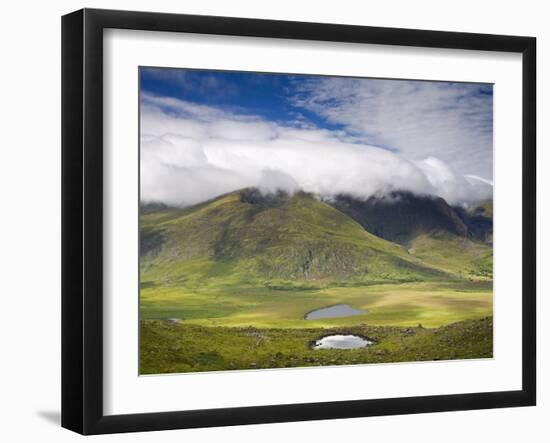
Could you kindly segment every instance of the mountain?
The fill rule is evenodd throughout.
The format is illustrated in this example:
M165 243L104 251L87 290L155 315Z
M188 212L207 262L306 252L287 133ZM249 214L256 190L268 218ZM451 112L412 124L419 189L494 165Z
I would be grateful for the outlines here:
M468 230L473 237L492 246L493 236L493 204L492 200L486 200L477 203L467 208L463 208L459 207L455 208L456 211L468 228Z
M161 207L154 211L143 211L141 217L141 263L142 281L154 281L166 284L190 286L223 280L224 284L258 281L315 281L330 282L409 281L453 278L447 270L426 263L408 252L400 245L374 235L347 214L309 194L301 192L290 195L283 192L265 195L255 189L244 189L189 208L181 209Z
M437 232L460 236L468 235L468 229L464 222L453 208L448 205L444 199L438 197L424 196L419 196L407 191L397 191L380 197L373 196L365 200L358 199L348 195L339 195L329 201L332 206L351 217L360 224L368 231L384 239L407 246L411 240L421 234Z
M332 206L349 216L359 223L368 231L382 238L402 245L407 248L409 253L429 265L451 273L456 273L464 277L488 279L492 278L492 245L488 239L492 237L492 204L481 202L468 210L450 207L443 198L428 196L421 196L405 191L399 191L378 197L371 197L365 200L358 199L348 195L340 195L328 201Z
M469 226L480 217L481 208L459 213L442 199L414 195L407 192L394 193L386 197L361 200L343 195L326 202L304 192L263 194L256 189L246 189L221 196L195 206L181 209L159 205L143 205L141 213L140 246L142 281L152 281L166 285L196 286L217 282L227 285L249 283L275 284L279 281L296 282L346 282L351 283L411 281L464 278L488 280L492 278L492 247L472 236ZM483 216L488 219L488 206L483 204Z

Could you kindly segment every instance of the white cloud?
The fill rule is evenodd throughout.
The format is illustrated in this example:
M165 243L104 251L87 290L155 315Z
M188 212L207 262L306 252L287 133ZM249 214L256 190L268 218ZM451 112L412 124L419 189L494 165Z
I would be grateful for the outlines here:
M492 185L456 173L443 161L434 157L418 160L374 146L361 143L341 132L300 125L288 126L268 121L255 116L234 114L215 108L174 99L142 94L141 119L141 193L143 201L159 201L174 205L191 205L241 188L254 186L268 190L283 189L291 191L301 189L327 197L341 193L348 193L365 199L376 193L398 190L409 190L416 193L438 195L455 204L487 197L492 191Z
M492 112L493 106L489 86L476 84L370 79L355 79L328 77L297 81L291 101L294 105L315 113L335 124L339 124L363 139L367 143L392 148L411 160L420 160L427 157L436 157L448 164L452 164L454 170L462 174L471 174L492 179Z

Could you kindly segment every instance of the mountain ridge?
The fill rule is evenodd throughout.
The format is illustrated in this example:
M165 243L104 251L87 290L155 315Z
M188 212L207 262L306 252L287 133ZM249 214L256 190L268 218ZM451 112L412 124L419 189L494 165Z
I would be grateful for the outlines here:
M453 267L447 268L413 254L401 245L374 235L348 215L324 201L304 192L289 193L277 192L266 195L253 187L230 193L192 207L182 209L161 207L156 210L142 212L140 237L141 267L144 276L151 275L171 284L197 284L201 281L216 279L246 281L251 279L330 282L335 281L365 282L374 281L413 281L439 279L462 278Z
M460 236L467 236L468 228L462 219L450 205L441 197L421 196L408 191L394 191L386 195L380 196L372 196L364 200L348 195L341 194L330 200L329 203L361 224L365 229L382 238L407 246L410 240L420 234L434 232L443 232Z

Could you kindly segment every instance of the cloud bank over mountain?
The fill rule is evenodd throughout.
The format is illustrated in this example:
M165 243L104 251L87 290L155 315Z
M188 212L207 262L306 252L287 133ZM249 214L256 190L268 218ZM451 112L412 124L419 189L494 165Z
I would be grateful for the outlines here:
M266 191L281 189L289 191L299 189L326 197L344 193L363 198L395 190L408 190L415 193L441 196L451 204L461 204L492 197L492 183L485 168L469 168L458 159L460 142L466 143L464 137L449 149L420 149L420 141L406 145L414 124L407 125L398 119L398 102L392 104L397 120L380 125L380 134L368 136L366 131L373 116L359 110L368 108L367 104L357 105L358 113L356 119L346 103L345 94L338 100L331 93L322 98L315 98L319 85L303 85L293 99L293 108L304 107L338 124L338 128L325 128L298 117L293 121L271 120L238 107L214 106L142 91L141 96L141 199L145 202L159 202L186 207L244 187L258 187ZM369 141L387 142L384 128L399 132L401 149L376 146ZM452 118L447 115L446 127L450 137L454 134ZM436 116L430 116L426 124L436 125ZM434 136L430 136L433 145L438 141ZM468 151L466 157L473 155Z

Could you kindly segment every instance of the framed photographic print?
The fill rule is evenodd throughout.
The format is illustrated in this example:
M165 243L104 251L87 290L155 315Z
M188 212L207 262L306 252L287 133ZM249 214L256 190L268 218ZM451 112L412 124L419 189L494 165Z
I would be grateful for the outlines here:
M231 18L85 9L62 17L63 188L62 426L84 434L93 434L535 405L536 394L535 173L535 38Z

